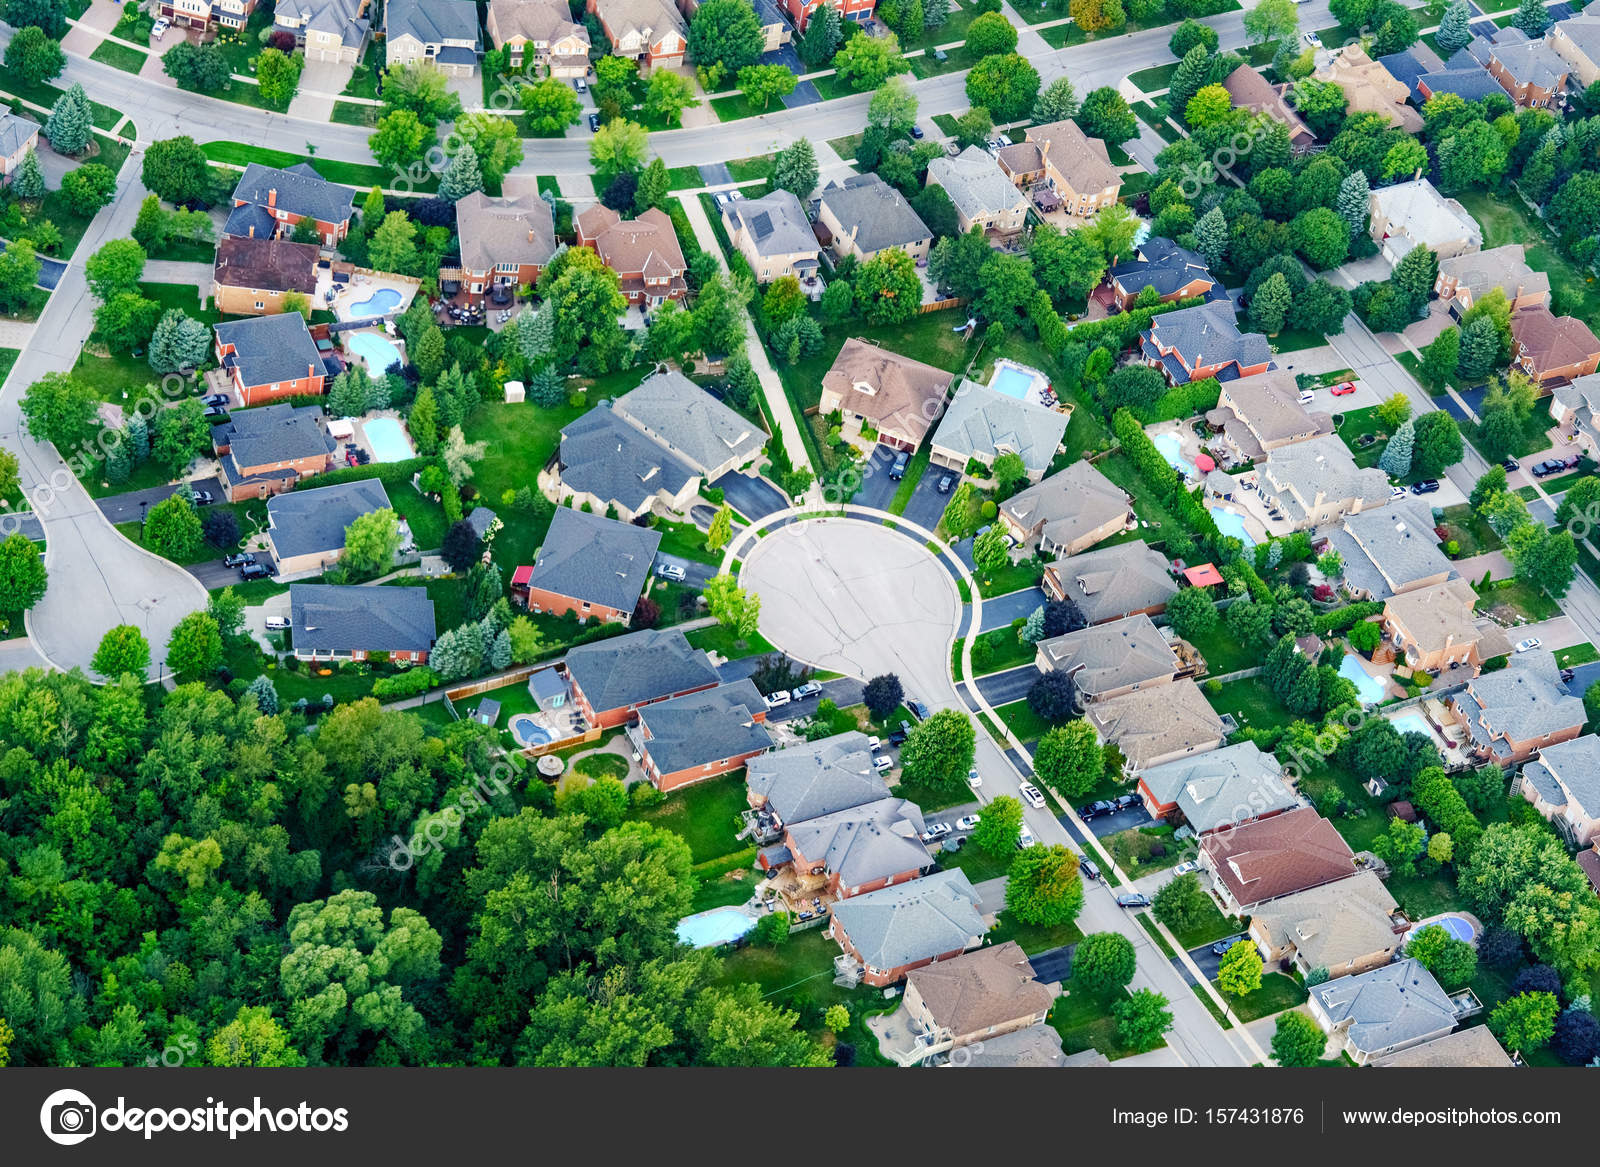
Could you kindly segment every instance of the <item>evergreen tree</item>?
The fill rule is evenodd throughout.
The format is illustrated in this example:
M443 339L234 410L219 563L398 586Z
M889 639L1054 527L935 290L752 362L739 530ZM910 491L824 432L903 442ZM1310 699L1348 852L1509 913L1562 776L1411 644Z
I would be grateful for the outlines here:
M789 191L802 200L807 199L818 182L818 166L814 149L809 140L802 137L778 153L774 159L773 174L773 184L775 188Z
M1179 63L1169 83L1168 103L1170 107L1180 119L1190 100L1210 81L1212 54L1204 45L1197 44L1187 52Z
M280 711L281 707L278 695L270 677L263 674L254 679L247 688L246 693L256 698L257 706L260 713L266 716L276 716Z
M136 463L143 461L149 457L151 445L148 423L139 413L129 413L125 426L131 459Z
M1292 294L1287 280L1281 272L1277 272L1267 279L1258 289L1250 304L1250 315L1252 326L1270 336L1277 335L1283 329L1292 301Z
M557 408L566 403L567 393L565 378L551 367L546 367L533 375L527 383L527 396L530 401L544 408Z
M463 143L460 150L451 159L439 178L438 197L444 201L454 202L473 192L484 190L484 180L478 157L470 143Z
M1458 371L1460 376L1470 383L1480 381L1490 373L1499 359L1501 341L1495 322L1485 315L1469 322L1460 331Z
M1447 58L1466 46L1471 40L1473 35L1469 27L1471 18L1467 0L1453 0L1445 12L1436 35L1436 42L1441 56Z
M1228 225L1220 207L1212 207L1194 225L1194 249L1205 258L1209 266L1215 268L1221 263L1226 253L1228 241Z
M1393 478L1402 478L1410 473L1414 443L1414 422L1408 418L1392 435L1379 461L1379 467Z
M950 13L950 5L949 0L923 0L923 23L925 28L932 29L941 27L948 21Z
M211 331L208 326L189 317L181 309L169 309L158 321L151 338L148 355L148 363L155 372L162 374L193 371L205 362L211 351Z
M1349 226L1352 238L1356 238L1365 233L1368 227L1370 187L1364 171L1356 170L1349 174L1340 185L1335 209Z
M808 20L797 50L804 63L814 69L821 68L831 61L842 41L841 21L837 11L828 5L819 5ZM925 20L927 12L925 5Z
M653 208L664 209L667 205L670 195L671 179L664 161L658 156L652 160L639 177L635 194L634 211L636 215Z
M1533 39L1540 39L1552 23L1549 12L1542 0L1521 0L1512 24Z
M47 190L35 151L30 147L26 152L12 180L12 188L17 197L24 200L34 200L41 199Z
M498 671L508 668L512 662L512 650L510 636L508 630L502 629L495 636L489 652L489 661L490 667Z
M56 152L69 155L78 155L86 149L92 137L92 118L89 102L81 84L75 83L54 104L44 127L45 135Z

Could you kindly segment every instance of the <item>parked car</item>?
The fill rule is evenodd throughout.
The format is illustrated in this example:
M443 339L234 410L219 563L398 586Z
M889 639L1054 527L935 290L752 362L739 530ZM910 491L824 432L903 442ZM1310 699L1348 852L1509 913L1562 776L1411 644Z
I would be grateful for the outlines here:
M675 564L663 564L658 567L658 575L662 578L677 581L684 581L687 573L683 567Z
M254 554L245 552L226 555L222 561L225 568L237 568L245 564L255 562Z
M171 26L171 20L165 17L161 17L156 20L152 26L150 34L152 40L161 40L164 36Z
M873 758L873 763L874 767L879 773L883 773L893 768L894 762L892 758L886 755L880 755Z
M1088 879L1098 881L1101 877L1101 873L1096 863L1092 860L1086 857L1080 857L1079 864L1082 875Z
M1404 497L1407 493L1405 486L1395 485L1391 489L1391 499Z
M600 121L599 114L595 112L591 112L588 116L588 123L592 132L598 132L600 125Z
M1517 459L1508 457L1502 461L1501 466L1508 473L1515 472L1520 468L1520 464Z
M919 722L925 720L930 716L930 710L928 706L919 700L907 698L906 702L906 706Z
M1194 861L1186 861L1179 864L1173 869L1175 876L1182 876L1199 870L1199 864Z
M282 616L268 617L265 621L265 628L270 631L286 630L291 627L291 622L290 618Z
M227 408L223 406L207 406L203 413L204 418L212 420L227 416L228 412Z
M912 139L920 140L925 137L925 133L919 125L913 124L910 131Z
M899 452L889 470L889 476L891 480L899 480L903 479L910 457L906 451Z
M1129 894L1119 895L1116 899L1118 906L1127 909L1149 907L1152 902L1150 897L1142 893L1131 893Z
M1246 934L1236 934L1217 941L1211 946L1211 954L1220 956L1225 954L1234 944L1247 939Z
M1300 40L1302 45L1314 49L1322 47L1322 42L1319 35L1313 31L1308 31L1301 34Z
M1304 406L1312 404L1314 400L1314 392L1307 390L1299 392L1299 403Z
M904 744L907 739L908 735L904 730L896 730L889 735L888 740L889 745L893 747L898 747Z
M1345 381L1333 387L1330 392L1334 396L1340 396L1353 394L1356 390L1355 382Z
M1566 463L1560 460L1552 459L1539 462L1532 469L1533 475L1538 478L1546 477L1557 473L1566 468Z
M875 735L867 738L870 751L876 752L882 749L882 743L879 737Z
M1025 849L1033 846L1038 842L1032 834L1027 825L1023 824L1020 829L1017 844L1018 849Z
M1086 822L1103 815L1115 813L1117 804L1108 800L1098 800L1079 809L1078 814L1081 819Z
M952 829L949 824L942 822L935 822L927 825L927 829L922 833L921 838L925 843L934 841L952 833Z
M1019 792L1023 800L1031 807L1035 809L1044 809L1046 804L1042 792L1035 786L1029 783L1022 783L1019 788Z
M973 789L979 789L982 785L982 778L976 767L970 769L967 778L968 785Z
M192 501L195 506L204 506L213 504L216 500L216 496L210 490L191 490Z
M974 814L963 816L956 821L955 825L958 830L965 831L969 831L975 829L980 820L980 816Z
M942 495L950 493L955 481L955 475L948 473L944 473L941 477L937 485L937 492Z
M575 79L574 84L576 92L580 93L586 93L588 88L585 78L580 77Z
M1515 645L1515 652L1521 653L1533 650L1541 647L1542 641L1538 638L1526 638Z
M808 681L797 687L792 693L794 699L798 701L819 695L822 691L822 685L814 681Z
M767 695L766 700L768 710L788 705L793 698L791 693L786 690L779 690Z
M207 394L202 399L202 404L208 407L228 406L232 400L229 395L221 393Z
M1114 800L1116 806L1119 811L1133 808L1141 804L1142 799L1136 794L1131 793L1120 796Z
M271 574L266 566L253 561L242 565L239 570L241 579L245 581L266 578Z
M1440 489L1440 483L1436 480L1428 479L1415 483L1411 488L1411 492L1416 495L1423 495L1435 492Z

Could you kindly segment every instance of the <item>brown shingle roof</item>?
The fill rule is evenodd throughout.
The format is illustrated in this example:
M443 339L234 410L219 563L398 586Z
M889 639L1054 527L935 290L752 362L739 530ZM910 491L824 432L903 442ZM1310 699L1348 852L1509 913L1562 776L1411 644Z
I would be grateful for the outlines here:
M1110 161L1107 147L1101 139L1088 137L1074 121L1065 120L1038 126L1028 131L1028 141L1039 144L1058 171L1082 194L1120 184L1120 176Z
M1541 305L1522 309L1514 314L1511 321L1513 336L1523 355L1537 370L1556 369L1590 360L1600 353L1600 341L1585 323L1571 316L1556 317L1547 307Z
M908 986L915 986L936 1024L959 1036L1046 1012L1055 997L1051 990L1036 980L1034 970L1025 953L1015 941L1007 941L913 971L907 975Z
M1309 807L1206 836L1201 848L1210 869L1240 905L1247 906L1326 884L1356 874L1353 853L1333 825Z
M622 220L616 212L597 204L579 216L579 230L584 239L591 240L605 263L619 274L641 272L647 275L663 277L686 269L686 263L670 219L664 212L652 207L633 220Z
M840 396L842 411L868 417L879 429L888 424L906 437L919 443L939 414L938 404L945 399L953 374L855 338L849 338L821 382L824 390Z
M1576 863L1584 873L1595 890L1600 893L1600 855L1592 849L1580 852L1576 857Z
M1299 116L1285 101L1280 90L1271 84L1250 65L1241 65L1222 82L1236 107L1256 113L1265 113L1288 125L1291 141L1303 144L1314 140L1314 135Z
M553 215L550 205L534 192L514 198L492 197L477 190L457 201L456 208L462 266L469 271L483 272L499 264L542 265L548 262L556 250Z
M315 289L318 248L312 244L228 235L219 242L213 277L220 285L268 291L312 293Z

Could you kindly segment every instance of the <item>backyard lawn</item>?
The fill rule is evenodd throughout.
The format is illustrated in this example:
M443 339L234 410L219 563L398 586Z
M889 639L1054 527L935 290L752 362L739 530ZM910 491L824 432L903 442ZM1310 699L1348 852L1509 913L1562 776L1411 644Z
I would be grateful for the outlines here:
M1296 717L1285 708L1270 689L1259 677L1248 677L1221 683L1222 692L1214 696L1207 692L1207 699L1217 712L1231 714L1240 727L1269 728L1289 725Z
M1001 944L1008 940L1015 941L1028 955L1034 955L1067 945L1075 944L1083 938L1083 933L1073 922L1053 927L1018 923L1012 920L1010 914L1003 910L987 935L990 944Z
M630 810L628 817L680 834L689 844L694 862L698 864L723 857L740 850L742 844L735 837L741 825L739 813L748 807L744 768L709 781L693 784L669 795L664 803L654 808Z
M548 528L549 519L501 508L498 501L504 492L526 486L536 489L537 474L560 444L560 429L585 412L586 406L563 405L549 410L524 403L487 402L479 406L466 421L465 436L469 442L487 441L487 455L475 466L473 483L505 524L494 540L495 556L508 574L516 564L531 564Z
M1206 635L1193 637L1189 642L1199 651L1205 660L1209 673L1213 675L1223 675L1255 666L1261 663L1262 655L1259 651L1237 642L1223 621L1219 619L1214 629Z
M1591 278L1559 253L1552 234L1541 220L1526 208L1519 194L1513 190L1499 189L1492 191L1464 191L1459 193L1459 200L1483 228L1485 250L1513 243L1525 244L1527 265L1549 275L1552 295L1551 310L1558 314L1571 314L1590 321L1600 315L1600 294Z

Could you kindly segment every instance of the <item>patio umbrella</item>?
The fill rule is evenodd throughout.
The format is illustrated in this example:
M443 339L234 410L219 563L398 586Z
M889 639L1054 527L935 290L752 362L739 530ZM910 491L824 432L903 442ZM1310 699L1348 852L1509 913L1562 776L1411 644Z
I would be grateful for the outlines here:
M1204 453L1198 453L1195 458L1195 465L1198 471L1204 473L1208 473L1217 467L1212 457Z

